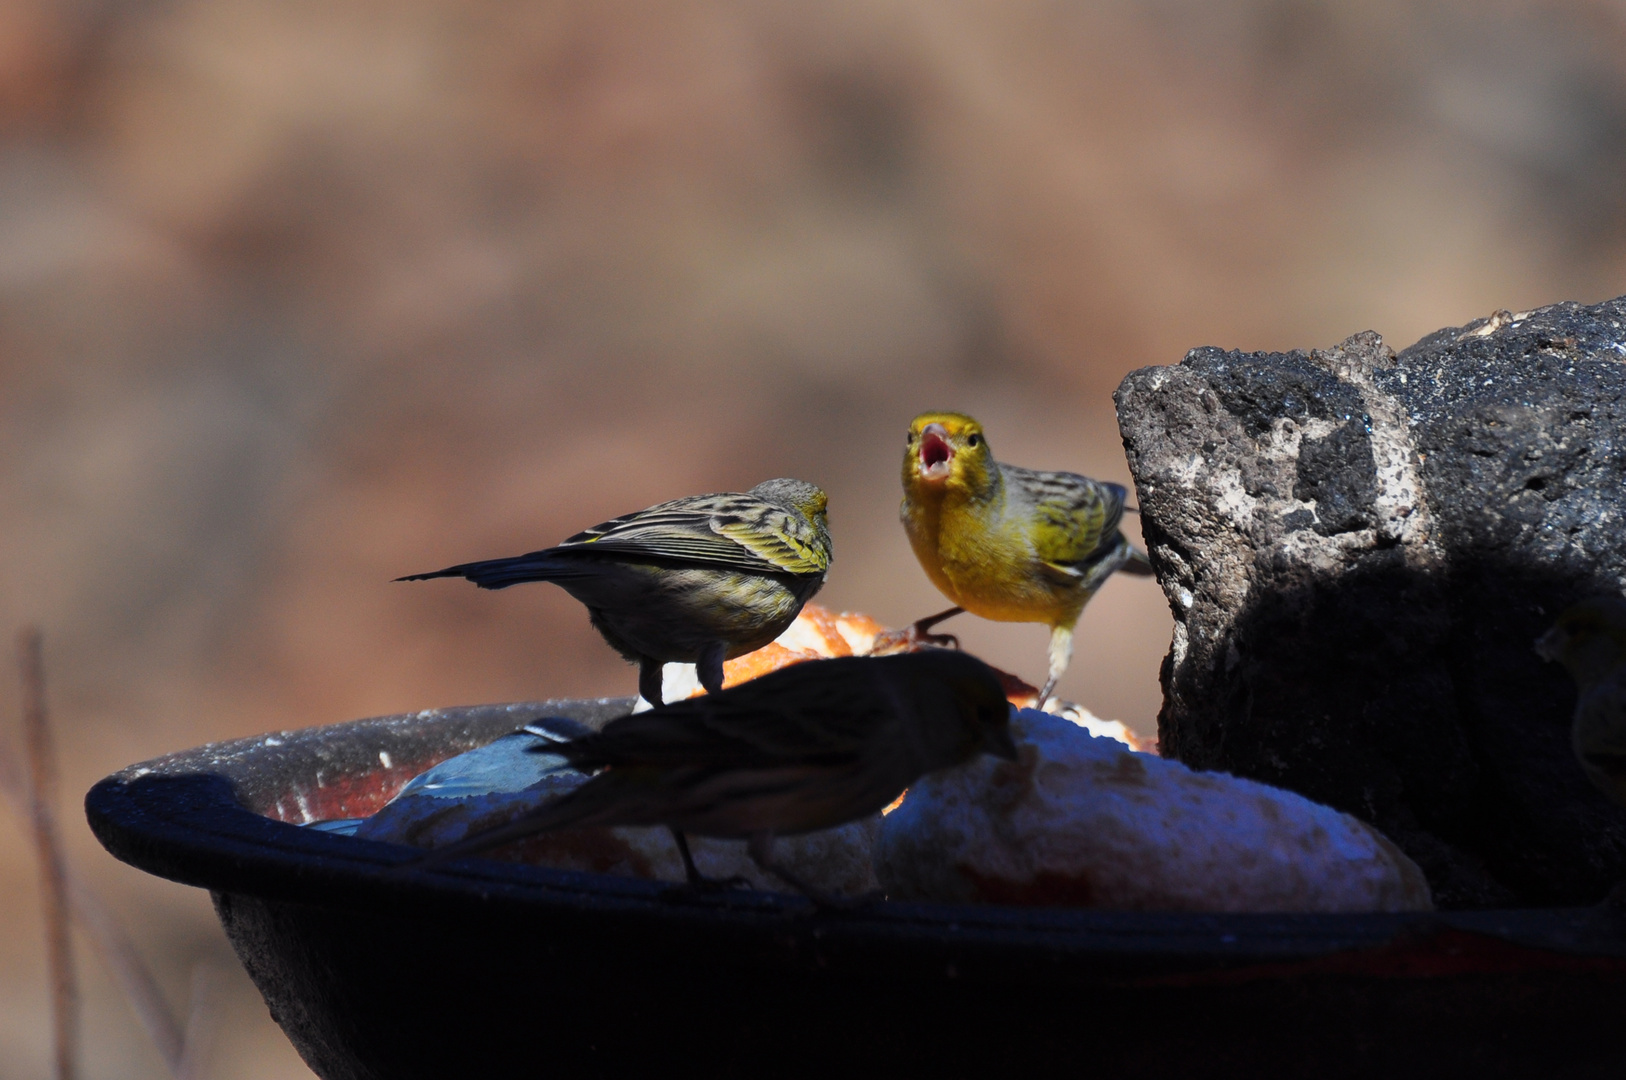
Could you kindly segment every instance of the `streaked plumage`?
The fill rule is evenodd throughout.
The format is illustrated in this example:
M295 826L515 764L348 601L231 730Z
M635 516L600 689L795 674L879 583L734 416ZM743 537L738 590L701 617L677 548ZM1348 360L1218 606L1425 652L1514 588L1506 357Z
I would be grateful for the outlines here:
M1616 802L1626 807L1626 600L1611 595L1584 601L1564 611L1553 628L1536 641L1536 651L1546 659L1562 663L1578 686L1578 697L1571 728L1572 747L1580 765L1592 784Z
M1041 622L1051 627L1048 678L1039 700L1046 701L1071 659L1073 629L1087 602L1116 569L1149 575L1150 565L1119 531L1127 491L1120 485L1065 472L1036 471L996 462L979 423L967 415L949 412L927 412L915 418L910 427L903 467L902 521L918 559L935 585L958 606L916 623L910 633L925 638L931 625L963 610L996 621Z
M614 649L640 666L639 692L653 704L660 704L661 666L669 662L696 663L702 685L711 693L722 688L722 661L762 647L778 636L822 585L833 556L822 489L795 479L774 479L745 492L690 496L619 517L573 535L557 546L515 557L462 564L397 580L463 577L486 589L499 589L527 581L552 581L587 606L591 623Z
M968 654L934 650L882 657L852 657L804 662L727 690L611 721L601 732L547 747L583 771L597 771L584 785L503 826L432 853L419 866L486 850L537 833L572 827L667 825L677 834L692 881L699 880L681 835L749 839L751 855L762 867L811 892L772 860L773 837L829 829L879 812L923 774L965 762L985 751L1014 760L1015 750L1008 731L1009 706L994 670Z

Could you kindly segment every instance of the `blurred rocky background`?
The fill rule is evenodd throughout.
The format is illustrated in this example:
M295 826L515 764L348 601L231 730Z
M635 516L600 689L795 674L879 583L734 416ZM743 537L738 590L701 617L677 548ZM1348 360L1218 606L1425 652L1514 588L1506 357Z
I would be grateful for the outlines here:
M44 626L71 859L124 917L178 1012L201 978L218 1018L206 1077L308 1077L234 963L202 894L116 865L88 836L76 795L118 766L203 741L434 705L632 691L635 677L590 630L580 606L549 586L484 594L460 582L391 585L395 575L544 546L591 522L667 498L796 474L828 489L838 558L821 600L897 625L945 606L915 564L895 518L904 427L917 410L952 406L978 415L1003 459L1128 481L1109 394L1126 372L1206 344L1254 350L1325 346L1372 328L1395 346L1491 312L1626 293L1626 3L1621 0L1123 0L1088 5L1005 0L664 3L401 0L2 0L0 16L0 630L34 619ZM1086 613L1062 695L1152 732L1170 616L1150 582L1113 580ZM46 1076L51 1045L35 871L21 824L8 814L0 841L0 1078ZM162 1076L129 1011L80 943L86 1076ZM1032 680L1043 674L1043 627L953 623L969 647ZM16 674L0 663L1 750L16 754Z

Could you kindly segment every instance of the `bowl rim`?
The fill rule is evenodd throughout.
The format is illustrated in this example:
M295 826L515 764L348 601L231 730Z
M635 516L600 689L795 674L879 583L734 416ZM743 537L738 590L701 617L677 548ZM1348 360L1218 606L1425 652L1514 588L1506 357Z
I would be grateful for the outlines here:
M811 936L827 947L843 941L939 955L945 947L1113 969L1180 972L1179 978L1281 977L1318 971L1391 977L1559 968L1626 973L1626 922L1610 907L1390 913L1247 913L1107 910L882 901L839 912L819 908L800 895L740 890L701 892L663 882L579 872L471 857L423 869L405 866L419 853L404 846L326 833L267 816L267 811L289 812L282 786L289 775L314 777L317 784L381 765L418 772L426 745L443 758L479 746L542 716L568 716L594 726L629 711L635 698L598 698L455 707L384 716L211 743L132 765L99 781L86 795L86 816L98 839L113 856L149 873L212 891L307 905L364 909L425 918L449 918L475 904L492 916L590 915L625 922L724 931L731 935Z

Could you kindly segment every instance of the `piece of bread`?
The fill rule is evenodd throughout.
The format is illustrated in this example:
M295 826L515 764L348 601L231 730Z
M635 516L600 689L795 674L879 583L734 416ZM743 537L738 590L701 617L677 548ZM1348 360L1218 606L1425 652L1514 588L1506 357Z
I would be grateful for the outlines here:
M1330 912L1430 910L1429 887L1417 865L1375 829L1352 817L1287 791L1225 774L1196 772L1179 763L1134 751L1055 715L1021 709L1011 723L1021 757L1014 763L984 757L963 767L923 777L884 821L874 854L877 876L888 898L1125 909L1251 912Z

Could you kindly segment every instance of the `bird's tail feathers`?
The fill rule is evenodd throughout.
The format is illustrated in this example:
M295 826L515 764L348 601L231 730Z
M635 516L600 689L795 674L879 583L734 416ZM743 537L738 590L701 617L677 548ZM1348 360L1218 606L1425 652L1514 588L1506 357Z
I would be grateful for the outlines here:
M575 798L588 785L583 785L501 825L475 833L447 846L432 849L421 857L402 865L401 869L423 870L494 849L524 838L578 824L583 817L590 816L597 807L574 805L582 801Z
M1132 576L1155 576L1155 572L1146 553L1131 545L1129 556L1118 571Z
M626 789L607 775L601 775L501 825L475 833L449 845L433 849L418 859L402 864L401 869L429 869L451 861L485 852L528 837L567 828L629 824L647 824L629 803Z
M392 580L397 582L426 580L445 577L463 577L463 567L459 566L443 569L438 571L402 576Z
M462 577L485 589L500 589L523 582L549 580L570 575L570 567L555 559L551 551L542 551L514 557L461 564L432 572L410 575L395 579L397 581L413 581L447 577Z

